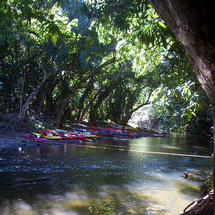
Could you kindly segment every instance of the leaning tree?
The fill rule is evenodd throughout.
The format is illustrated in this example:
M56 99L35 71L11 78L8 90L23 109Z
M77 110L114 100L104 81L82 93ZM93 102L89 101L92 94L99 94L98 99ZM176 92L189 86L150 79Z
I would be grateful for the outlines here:
M187 56L202 87L205 91L212 104L213 112L213 124L215 127L215 38L214 23L215 19L214 2L209 0L194 0L190 1L184 0L149 0L149 4L150 3L183 45L186 52ZM214 165L213 178L215 179L215 149L214 152ZM214 130L214 150L215 148L215 128ZM214 181L214 188L215 186L215 180ZM214 203L214 208L215 206L215 201ZM214 214L215 212L215 207L214 209Z

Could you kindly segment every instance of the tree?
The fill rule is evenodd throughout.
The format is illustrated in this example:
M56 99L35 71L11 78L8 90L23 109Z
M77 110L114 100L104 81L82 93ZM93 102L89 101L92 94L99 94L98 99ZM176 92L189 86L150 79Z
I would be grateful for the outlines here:
M214 183L214 189L215 187L215 51L215 36L214 25L215 15L213 7L214 3L213 1L209 1L199 0L195 1L177 0L173 2L166 0L149 0L149 3L155 8L158 13L171 29L176 36L183 45L186 52L187 56L202 87L205 91L213 106L213 114L214 136L214 169L213 173ZM214 195L214 214L215 212L215 193Z
M87 81L91 76L99 73L101 69L102 69L106 66L110 64L115 62L115 58L113 58L103 63L88 75L83 76L79 79L77 81L72 88L71 92L66 96L66 100L65 98L60 105L60 107L58 111L57 117L57 121L56 124L58 128L61 125L62 121L62 117L66 107L69 101L76 91L81 88L83 83Z
M172 30L176 36L182 44L187 54L189 60L199 81L206 92L210 100L213 105L215 104L215 75L214 71L215 67L214 57L215 38L214 40L215 33L213 30L213 21L215 17L214 11L212 9L213 1L200 1L202 0L194 1L174 1L174 4L170 2L165 0L161 0L155 1L151 0L150 2L160 15L162 18Z

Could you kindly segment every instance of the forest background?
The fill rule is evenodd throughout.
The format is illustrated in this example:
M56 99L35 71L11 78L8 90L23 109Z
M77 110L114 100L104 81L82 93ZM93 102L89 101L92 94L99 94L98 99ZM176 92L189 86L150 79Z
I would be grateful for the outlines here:
M140 5L135 1L131 4L122 4L117 1L100 1L99 7L96 0L89 2L76 0L62 1L40 1L28 0L10 1L5 0L0 2L0 15L1 19L0 26L0 114L16 114L22 122L28 115L44 120L53 119L58 127L67 121L80 123L85 120L93 122L98 121L110 121L125 125L139 109L137 125L168 131L204 135L211 134L212 121L211 104L196 78L191 67L181 44L151 6L144 1ZM141 121L142 108L147 109L149 117L146 122Z

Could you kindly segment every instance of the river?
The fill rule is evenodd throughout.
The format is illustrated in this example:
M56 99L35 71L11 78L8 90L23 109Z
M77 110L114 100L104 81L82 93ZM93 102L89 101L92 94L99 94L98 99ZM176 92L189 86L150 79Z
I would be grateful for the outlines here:
M161 214L177 215L183 212L183 209L195 199L200 197L201 192L199 187L205 179L211 174L213 167L213 161L210 157L212 151L212 147L205 139L197 139L193 137L179 136L170 138L152 137L144 137L128 141L120 142L102 141L104 142L89 142L85 145L67 144L59 144L54 146L44 145L29 147L4 149L0 149L0 210L2 215L58 215L119 214ZM188 173L187 179L182 178L185 171Z

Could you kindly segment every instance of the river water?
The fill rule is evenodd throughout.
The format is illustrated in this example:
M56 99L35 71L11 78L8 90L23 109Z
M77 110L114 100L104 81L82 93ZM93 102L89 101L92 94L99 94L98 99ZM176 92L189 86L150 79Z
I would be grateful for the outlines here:
M123 142L117 142L105 141L98 143L94 142L90 142L85 145L65 144L61 144L53 146L43 145L33 147L29 147L5 149L0 149L0 214L5 215L58 215L119 214L165 214L176 215L182 213L184 208L195 199L200 197L201 192L199 187L202 183L210 174L213 168L213 161L210 157L212 151L212 147L207 141L184 136L182 137L161 138L159 137L145 137ZM184 171L188 172L188 178L184 180L183 175Z

